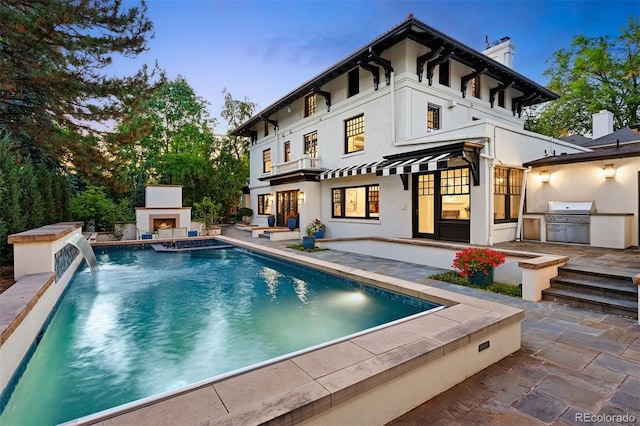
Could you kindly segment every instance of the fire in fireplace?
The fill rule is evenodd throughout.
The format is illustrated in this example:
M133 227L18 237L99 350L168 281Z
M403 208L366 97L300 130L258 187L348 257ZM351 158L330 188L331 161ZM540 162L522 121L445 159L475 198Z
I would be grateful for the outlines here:
M159 229L164 229L175 228L176 226L176 219L174 218L154 218L153 221L153 230L154 232L158 230Z

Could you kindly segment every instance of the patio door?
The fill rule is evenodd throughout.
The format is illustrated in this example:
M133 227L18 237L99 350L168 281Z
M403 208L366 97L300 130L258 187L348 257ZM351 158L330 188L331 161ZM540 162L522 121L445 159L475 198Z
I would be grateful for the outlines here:
M298 214L298 189L293 191L287 191L277 192L276 215L276 226L287 226L287 218L290 213Z
M417 237L464 242L470 242L470 195L469 168L454 168L413 175L413 193L414 207L413 235Z

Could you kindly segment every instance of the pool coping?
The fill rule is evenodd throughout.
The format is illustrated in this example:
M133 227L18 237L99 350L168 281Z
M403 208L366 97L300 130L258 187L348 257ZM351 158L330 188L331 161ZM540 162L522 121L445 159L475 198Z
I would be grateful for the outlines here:
M208 421L212 424L285 424L325 422L333 415L348 415L350 406L374 397L388 401L388 407L368 407L367 412L381 424L398 416L520 348L520 324L524 317L523 310L396 278L361 270L295 253L222 236L215 238L245 249L422 299L448 305L446 309L427 314L421 314L330 345L248 368L194 384L176 391L154 396L68 422L74 425L95 424L106 425L143 423L164 424L202 424ZM401 396L403 401L391 402L392 394L378 392L386 386L400 386L395 393L418 375L435 369L450 373L440 376L434 390L421 390L422 396ZM377 412L377 408L391 410L386 419ZM357 411L360 424L368 415ZM453 358L458 359L458 364L451 364ZM350 417L350 423L359 423Z

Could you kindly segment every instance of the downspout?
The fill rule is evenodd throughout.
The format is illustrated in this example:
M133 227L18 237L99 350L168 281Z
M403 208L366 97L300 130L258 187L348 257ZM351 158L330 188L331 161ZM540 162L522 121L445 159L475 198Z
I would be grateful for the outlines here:
M522 183L520 203L516 231L516 241L521 241L521 232L522 228L523 216L524 205L526 193L526 184L528 173L532 170L531 166L523 171L523 179Z
M390 95L391 109L390 116L391 114L391 140L393 145L396 145L396 127L395 118L396 114L395 101L395 75L394 71L391 71L390 85L391 85L390 89L391 91Z

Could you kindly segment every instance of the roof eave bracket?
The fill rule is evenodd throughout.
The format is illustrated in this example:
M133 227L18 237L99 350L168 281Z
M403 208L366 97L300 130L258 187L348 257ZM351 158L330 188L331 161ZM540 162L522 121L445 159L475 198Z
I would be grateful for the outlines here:
M390 85L391 74L394 70L392 66L390 61L382 58L371 49L373 48L369 48L369 55L368 60L373 62L383 67L385 74L385 79L386 85Z
M490 104L492 109L494 106L495 101L495 97L497 93L502 92L514 84L513 80L508 82L500 85L494 88L490 89Z
M325 98L326 108L327 106L327 112L331 111L330 110L331 104L331 93L329 92L324 91L318 88L312 90L314 93L321 96Z
M444 47L440 46L437 50L432 50L425 54L418 57L416 61L417 65L417 70L416 70L418 77L418 82L422 82L423 78L423 74L424 64L432 59L436 58L444 51Z
M462 97L466 99L466 91L469 81L470 81L479 76L483 74L487 71L487 68L485 67L467 75L461 77L461 87Z
M278 123L276 120L272 120L267 117L261 115L260 118L263 121L272 125L273 125L274 129L274 130L278 129Z
M374 90L378 90L379 82L379 68L376 66L371 65L367 62L366 62L362 60L358 62L358 65L365 70L371 72L373 78Z
M429 86L431 86L433 82L433 76L434 70L436 66L444 63L450 59L453 55L452 51L444 53L444 55L432 60L427 63L427 77Z

